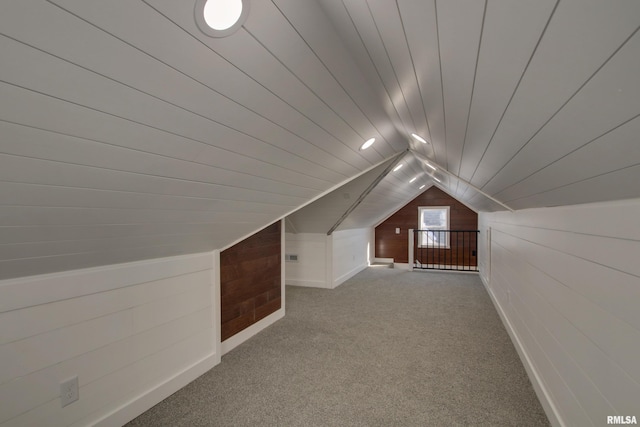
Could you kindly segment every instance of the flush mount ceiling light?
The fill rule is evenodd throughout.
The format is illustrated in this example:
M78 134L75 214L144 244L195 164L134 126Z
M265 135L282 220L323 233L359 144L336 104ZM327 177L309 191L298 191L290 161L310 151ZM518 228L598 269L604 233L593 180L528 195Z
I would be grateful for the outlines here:
M413 183L417 178L417 177L415 177L413 178L408 182Z
M418 135L414 133L412 133L411 136L416 140L424 144L428 144L428 143L425 139Z
M398 165L393 169L393 172L395 172L402 168L403 164L402 163Z
M370 147L375 142L375 138L369 138L360 148L360 150L364 150Z
M195 19L198 26L202 32L211 37L224 37L230 35L242 26L248 14L249 5L247 0L196 0L195 13Z

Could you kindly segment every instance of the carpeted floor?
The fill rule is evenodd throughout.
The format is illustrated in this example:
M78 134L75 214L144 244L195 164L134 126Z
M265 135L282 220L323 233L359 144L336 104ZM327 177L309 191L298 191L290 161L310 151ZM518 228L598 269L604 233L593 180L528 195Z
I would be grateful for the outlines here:
M369 268L334 290L287 287L286 317L224 356L218 366L133 421L128 426L441 426L467 425L502 426L545 426L549 425L515 350L477 274L417 273L393 269Z

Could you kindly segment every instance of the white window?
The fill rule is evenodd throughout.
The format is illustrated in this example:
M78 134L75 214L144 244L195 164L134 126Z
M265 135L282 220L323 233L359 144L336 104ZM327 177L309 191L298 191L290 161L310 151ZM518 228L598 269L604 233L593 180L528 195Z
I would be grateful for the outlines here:
M421 247L426 247L449 248L449 232L444 230L449 230L450 206L434 206L430 207L418 207L418 222L419 230L418 245Z

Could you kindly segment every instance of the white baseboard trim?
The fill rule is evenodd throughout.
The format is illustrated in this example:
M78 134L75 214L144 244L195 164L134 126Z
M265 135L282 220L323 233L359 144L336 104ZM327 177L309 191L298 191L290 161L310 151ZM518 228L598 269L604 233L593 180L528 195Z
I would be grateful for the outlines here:
M538 398L552 426L562 427L566 426L559 414L556 407L529 356L522 344L518 336L501 306L495 296L493 292L489 287L483 275L479 276L497 311L517 351Z
M309 287L320 288L330 289L331 287L326 281L320 280L304 280L290 279L286 279L286 285L305 287Z
M99 419L92 425L95 427L120 427L127 423L168 397L208 371L220 363L220 355L212 353L161 383L143 393Z
M366 264L362 264L357 266L353 269L337 278L333 281L333 288L334 288L340 285L349 279L354 276L368 267L368 265Z
M264 318L233 336L222 342L221 347L221 354L224 355L236 347L260 332L285 316L285 310L281 308L275 312Z
M381 258L375 257L373 260L374 263L392 263L394 262L394 258Z
M407 270L411 270L413 269L411 265L408 263L394 263L394 268L398 269Z

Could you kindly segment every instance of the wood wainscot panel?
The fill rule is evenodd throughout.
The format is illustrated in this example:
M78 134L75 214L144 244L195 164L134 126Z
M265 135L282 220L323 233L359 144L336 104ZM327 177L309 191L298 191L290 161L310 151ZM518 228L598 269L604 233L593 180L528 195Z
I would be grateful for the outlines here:
M375 228L375 256L379 258L393 258L395 262L408 263L408 229L418 229L418 208L422 206L450 206L450 230L476 230L478 226L478 214L437 187L431 187L408 203ZM458 260L456 256L447 255L447 262L462 262L462 259ZM464 261L464 265L476 265L476 259ZM396 228L400 228L400 234L395 233Z
M252 325L263 318L281 308L281 223L278 221L230 248L220 253L221 301L221 337L223 341Z

